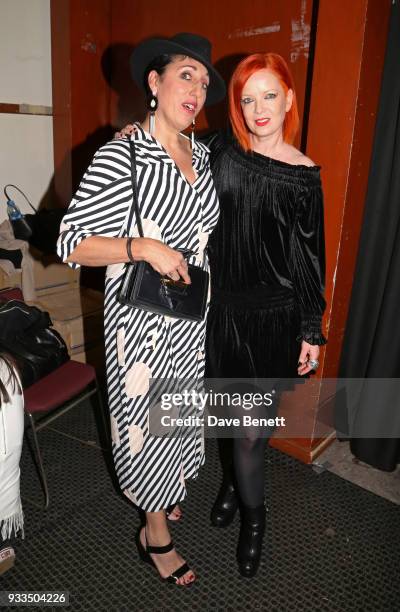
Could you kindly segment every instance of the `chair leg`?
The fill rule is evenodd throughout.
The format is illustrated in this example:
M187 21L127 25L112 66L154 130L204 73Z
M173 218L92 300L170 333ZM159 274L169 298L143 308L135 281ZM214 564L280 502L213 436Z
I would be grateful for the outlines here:
M97 379L96 378L95 384L96 388L96 392L98 401L99 409L101 413L101 419L103 424L103 428L106 444L106 449L108 449L110 445L109 444L109 436L108 425L107 420L105 414L105 409L101 391L100 387L99 387Z
M31 425L38 463L40 475L45 495L45 509L47 509L49 505L49 494L46 476L45 473L42 458L38 441L36 429L34 419L31 413L27 413L29 417Z

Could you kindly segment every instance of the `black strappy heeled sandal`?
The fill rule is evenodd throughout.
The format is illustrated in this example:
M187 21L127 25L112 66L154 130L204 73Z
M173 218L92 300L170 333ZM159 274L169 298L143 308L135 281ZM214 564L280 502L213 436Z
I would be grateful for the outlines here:
M186 562L184 563L167 577L163 578L159 573L157 568L153 560L150 555L150 553L155 554L164 554L169 552L174 549L174 545L171 539L169 544L162 546L149 546L146 538L146 547L144 547L140 539L141 528L139 529L136 536L136 543L140 559L146 563L147 563L155 568L161 580L180 586L189 586L194 583L196 579L184 584L178 584L178 581L186 572L191 571Z

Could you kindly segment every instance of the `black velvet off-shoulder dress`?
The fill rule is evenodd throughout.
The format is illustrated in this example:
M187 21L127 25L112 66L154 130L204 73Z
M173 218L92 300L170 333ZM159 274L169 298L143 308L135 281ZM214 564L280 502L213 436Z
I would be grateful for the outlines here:
M323 200L320 177L320 166L291 165L253 152L247 153L228 135L220 133L207 141L211 151L211 168L220 204L219 222L209 238L208 247L211 275L211 303L208 318L206 349L206 368L208 377L229 378L296 378L302 339L314 345L324 345L326 341L321 332L321 320L325 308L324 291L325 261L323 213Z

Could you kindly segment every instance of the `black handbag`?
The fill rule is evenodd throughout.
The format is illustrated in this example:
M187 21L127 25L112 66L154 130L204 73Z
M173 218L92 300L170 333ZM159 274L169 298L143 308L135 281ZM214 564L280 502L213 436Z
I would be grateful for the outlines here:
M0 351L4 351L12 356L17 364L21 377L23 388L28 387L66 362L69 358L67 347L61 335L51 327L52 323L48 313L19 300L10 300L0 304Z
M186 284L181 280L175 281L168 277L160 275L148 262L142 261L127 264L119 295L119 301L123 304L158 314L180 319L185 319L199 322L205 318L209 280L208 272L197 266L188 263L188 271L192 284ZM144 237L139 209L137 187L136 160L134 140L130 140L131 158L131 173L134 211L140 237ZM186 249L176 249L183 253L184 257L188 257L192 252Z

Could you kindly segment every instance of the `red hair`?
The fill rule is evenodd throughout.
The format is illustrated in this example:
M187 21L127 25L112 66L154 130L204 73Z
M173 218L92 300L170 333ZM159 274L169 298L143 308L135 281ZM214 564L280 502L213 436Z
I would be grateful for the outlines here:
M251 149L249 133L242 111L241 100L242 91L249 77L259 70L268 69L275 73L286 94L290 88L293 92L293 100L291 108L287 113L283 125L283 137L285 142L292 144L298 130L299 124L299 120L298 109L293 78L285 61L281 56L275 53L257 53L248 56L239 63L232 76L229 86L229 114L234 134L239 143L245 151Z

